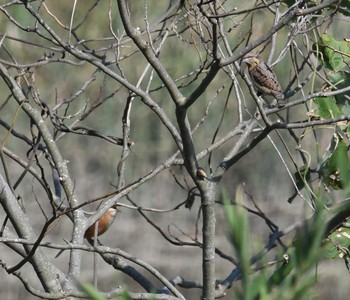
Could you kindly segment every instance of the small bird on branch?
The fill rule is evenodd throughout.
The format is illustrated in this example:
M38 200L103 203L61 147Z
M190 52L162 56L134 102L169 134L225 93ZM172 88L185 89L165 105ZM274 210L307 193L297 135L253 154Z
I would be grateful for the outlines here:
M276 76L270 67L261 59L257 53L251 52L244 56L242 61L248 65L248 71L251 79L258 93L258 96L263 95L269 95L274 97L277 101L278 107L283 107L285 104L285 97L282 91L281 85L278 81Z
M96 222L87 228L86 233L85 231L84 237L90 241L94 240L95 234L95 230L97 230L96 235L97 236L99 236L106 232L110 227L114 221L116 216L119 211L117 207L117 205L115 205L108 209L102 217ZM60 256L63 253L64 249L63 249L59 251L55 257L56 258ZM97 222L97 227L96 225Z
M112 207L108 209L106 213L97 221L97 236L101 235L107 231L114 221L118 211L119 211L116 206L112 206ZM88 227L84 235L85 238L90 239L94 239L96 226L96 222L89 227Z

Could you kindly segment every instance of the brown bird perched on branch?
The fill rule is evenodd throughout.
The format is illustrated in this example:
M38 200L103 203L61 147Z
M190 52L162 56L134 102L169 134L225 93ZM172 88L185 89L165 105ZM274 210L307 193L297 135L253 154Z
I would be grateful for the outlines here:
M281 86L278 81L276 76L269 66L263 61L261 59L257 53L251 52L244 56L242 61L248 65L248 69L250 77L259 95L269 95L274 97L277 101L278 107L283 107L285 104L285 98Z
M106 213L97 221L98 225L97 232L97 236L99 236L106 232L114 221L118 211L117 206L112 206L112 207L108 209ZM86 231L84 237L88 239L94 239L95 233L95 224L97 223L93 223Z
M96 222L98 222L97 231L97 236L101 235L107 231L114 221L116 216L119 211L117 207L117 205L115 205L108 209L106 213ZM93 240L95 235L95 227L96 221L95 223L88 227L84 235L85 238L89 240ZM64 249L61 249L55 257L56 258L60 256L63 253Z

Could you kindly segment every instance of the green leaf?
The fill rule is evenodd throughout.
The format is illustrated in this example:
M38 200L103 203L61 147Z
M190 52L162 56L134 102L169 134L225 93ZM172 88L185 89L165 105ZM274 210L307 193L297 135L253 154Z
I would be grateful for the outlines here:
M300 190L305 187L305 182L307 182L310 178L310 169L305 165L304 165L300 167L297 172L294 173L296 185L297 185L298 190Z
M343 71L339 72L335 72L337 73L330 72L330 74L328 74L331 84L337 89L342 89L347 87L350 86L350 76L349 72ZM350 102L349 100L350 94L349 90L348 92L338 95L335 96L336 102L344 115L348 115L350 112Z
M328 176L327 171L325 175L324 171L325 169L328 170L328 163L330 158L333 154L339 143L340 138L338 134L333 134L333 136L329 145L323 155L321 159L317 168L317 170L318 172L324 174L322 175Z
M107 300L95 287L90 284L86 283L78 283L79 287L84 291L91 300ZM120 300L131 300L131 298L128 293L129 292L125 291L115 299Z
M236 201L237 205L231 205L228 201L226 196L224 194L224 201L226 205L225 209L227 220L229 224L232 243L241 261L242 267L243 269L248 267L249 263L249 252L250 254L248 243L249 230L248 221L247 211L242 207L240 205L242 202L243 195L241 186L238 186L236 192Z
M252 291L249 284L250 266L250 249L248 240L249 236L249 228L247 211L241 205L243 198L243 190L241 186L238 186L236 190L235 201L237 205L232 205L227 197L224 193L223 197L225 205L225 210L227 221L229 225L230 233L232 244L235 250L238 257L239 265L241 271L242 277L242 282L244 298L248 300L253 299L252 295Z
M118 296L117 300L130 300L132 299L129 295L127 291L125 291L119 296ZM150 298L150 299L154 299L152 298L154 297ZM154 298L155 300L155 297Z
M350 126L348 126L346 132L346 133L349 139L350 137Z
M332 156L330 157L328 169L330 175L330 179L332 179L331 176L335 176L336 182L339 186L340 188L344 188L348 186L349 184L349 164L348 151L347 146L344 140L340 140L340 141Z
M349 187L350 174L349 172L350 168L348 154L348 149L347 145L343 139L340 134L335 133L327 150L324 154L317 170L323 179L324 184L329 188L338 189L344 189Z
M348 252L349 254L350 248L350 229L346 228L339 228L339 229L331 234L327 239L324 244L325 252L325 257L331 259L340 258L349 259Z
M348 42L335 40L332 36L324 34L321 39L321 42L318 48L323 55L323 59L326 67L332 70L337 72L346 67L350 59L350 47Z
M331 97L319 97L315 99L315 103L317 106L317 110L316 108L315 114L321 117L321 119L327 119L342 115L342 112L337 105L335 98Z
M81 289L89 296L89 299L96 300L106 300L106 298L94 287L90 284L84 283L85 284L80 284Z
M254 299L258 299L265 300L270 299L270 297L268 289L268 278L263 271L259 275L253 278L250 284L251 288L251 294Z
M343 0L339 5L339 7L337 7L338 12L339 12L345 15L346 16L350 16L350 0Z
M295 266L294 264L295 262L294 258L293 259L292 261L289 260L290 256L294 257L294 253L295 249L295 248L291 247L291 249L289 249L290 254L283 254L283 259L282 256L279 259L280 263L278 264L276 269L272 275L269 280L269 283L270 289L274 286L280 286L286 279L288 277Z

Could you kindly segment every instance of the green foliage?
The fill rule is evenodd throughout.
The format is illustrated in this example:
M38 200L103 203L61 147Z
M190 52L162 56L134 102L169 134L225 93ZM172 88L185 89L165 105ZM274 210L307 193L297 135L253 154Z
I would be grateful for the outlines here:
M324 222L323 207L320 203L312 220L306 221L297 233L293 242L286 251L282 251L278 254L277 263L275 269L271 271L266 267L258 270L254 269L251 264L249 237L249 230L248 215L245 209L240 205L242 197L242 193L239 187L236 193L236 206L232 206L226 196L224 196L226 205L225 210L230 230L232 244L236 253L242 280L242 291L236 291L237 299L242 299L246 300L255 299L267 299L271 300L276 299L310 299L312 296L312 287L315 282L315 265L320 259L324 258L322 246L326 222Z
M345 263L349 271L350 269L349 265L350 261L350 229L341 227L337 230L330 235L328 237L324 244L326 250L325 255L326 258L333 259L340 258L344 259Z
M350 86L350 74L348 70L341 70L343 71L335 72L331 72L328 74L329 80L331 84L339 89L342 89L347 87ZM348 98L349 100L350 93L348 92L343 94L337 95L334 97L336 101L337 104L341 110L342 114L346 114L345 115L350 113L350 106Z
M347 190L349 185L349 162L348 153L349 143L346 137L350 135L350 130L348 122L338 122L334 134L326 151L324 152L316 170L320 176L326 190L333 189L342 189ZM319 43L314 43L314 48L320 60L323 62L329 83L328 86L321 86L324 91L335 88L340 89L350 86L350 80L349 64L350 60L350 45L348 41L344 40L339 41L335 39L330 35L323 34ZM350 112L349 92L344 94L335 96L319 97L314 100L316 107L314 111L316 117L322 120L334 118L344 115L348 115ZM342 4L343 7L348 7L348 2L343 1Z
M339 41L333 38L332 36L324 34L322 35L320 43L314 45L314 49L319 55L319 57L324 64L325 68L329 70L327 74L329 82L330 88L335 88L340 89L350 86L350 80L349 66L350 58L350 46L349 42L345 40ZM350 113L350 105L348 100L350 94L349 92L333 97L317 98L315 102L318 105L321 118L327 118ZM329 88L324 85L324 89Z
M250 254L248 241L249 231L248 218L246 210L240 206L229 206L227 201L227 197L224 197L226 204L225 212L226 212L227 221L231 230L230 235L233 247L236 251L236 254L240 263L239 267L240 267L242 274L242 279L244 290L243 292L246 298L247 299L251 299L252 291L249 286L248 277L250 272L250 268L249 264ZM241 204L243 195L241 187L239 186L236 191L236 202Z
M348 140L343 135L349 131L348 126L344 126L342 131L339 127L336 134L335 132L328 148L324 154L319 166L317 170L326 189L343 190L345 195L349 195L350 191L350 174L349 149ZM343 258L347 268L350 270L349 263L350 239L350 230L342 227L336 231L329 235L324 244L326 250L325 257L330 259Z
M344 125L337 127L336 133L334 133L328 147L319 160L318 165L315 171L310 169L310 166L304 165L300 167L294 174L296 186L299 190L303 189L307 183L311 180L311 173L316 171L320 178L326 191L333 190L344 190L346 195L350 192L349 188L350 176L349 147L349 143L344 134L349 131L349 127ZM322 101L317 101L319 108L320 115L324 116L324 118L329 118L332 113L337 110L337 106L331 101L327 103L324 102L325 99L316 99Z
M295 177L295 182L297 186L297 187L300 191L305 186L306 182L310 180L310 169L308 166L304 165L299 168L297 172L296 171L294 175Z
M350 47L348 41L339 41L335 40L332 36L324 34L321 39L321 43L319 45L319 49L323 55L323 59L327 68L335 72L338 72L346 67L350 59L349 55L350 53Z
M305 299L310 299L311 289L310 289L315 281L314 272L314 268L316 264L322 257L323 249L320 247L322 243L325 226L322 214L323 210L320 206L316 211L314 218L310 221L305 222L298 232L294 240L293 246L288 249L287 253L283 254L281 261L269 281L269 291L279 290L278 291L276 299Z
M324 119L331 118L342 115L342 113L337 104L334 97L319 97L315 99L315 103L317 106L316 114L321 118Z
M116 299L119 300L131 300L131 298L128 293L129 292L125 291Z
M102 295L101 294L97 289L90 284L86 283L82 284L80 284L81 289L88 295L89 299L94 300L106 300L106 298Z
M325 90L329 88L333 89L334 88L340 89L350 86L350 80L349 66L350 58L350 46L349 42L344 40L340 41L336 40L332 36L323 34L320 43L314 44L314 48L320 59L323 63L326 70L328 69L327 75L330 85L321 87ZM323 119L336 117L337 116L350 114L349 92L340 95L327 97L319 97L315 99L315 103L317 106L316 115Z
M349 186L349 167L350 169L348 154L348 147L345 141L340 134L334 134L332 139L330 145L325 153L321 162L317 170L322 177L324 183L326 188L339 189L343 189Z
M346 16L350 16L350 0L344 0L339 4L338 11Z
M108 299L106 298L94 287L90 284L85 283L83 284L79 284L80 288L84 291L91 300L104 300ZM129 300L131 299L127 291L124 291L121 295L116 298L116 300Z

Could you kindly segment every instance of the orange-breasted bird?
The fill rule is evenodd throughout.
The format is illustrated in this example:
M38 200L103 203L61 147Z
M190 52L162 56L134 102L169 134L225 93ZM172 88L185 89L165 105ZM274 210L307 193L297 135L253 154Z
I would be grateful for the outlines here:
M119 211L117 207L117 205L115 205L108 209L106 213L98 220L97 236L99 236L106 232L114 221L116 216ZM94 239L95 233L95 227L96 221L95 223L90 226L89 226L84 235L84 237L90 240ZM60 256L63 253L64 249L61 249L55 257L56 258Z
M285 104L285 97L282 91L281 85L278 81L276 76L270 67L260 58L258 54L254 52L250 52L244 56L242 61L248 65L248 71L251 79L259 95L268 95L273 96L277 101L277 105L282 108Z
M106 232L109 228L115 219L116 216L118 212L117 206L112 206L112 207L108 209L106 213L97 221L98 225L97 232L97 236L99 236ZM90 226L86 231L84 235L85 238L90 239L94 239L95 233L95 226L96 222Z

